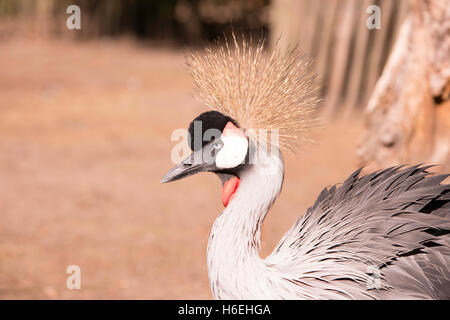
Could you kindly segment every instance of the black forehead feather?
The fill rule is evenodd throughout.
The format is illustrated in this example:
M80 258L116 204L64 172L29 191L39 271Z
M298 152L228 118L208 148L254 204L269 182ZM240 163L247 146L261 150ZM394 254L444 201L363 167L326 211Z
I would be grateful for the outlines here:
M197 117L190 123L188 131L189 133L188 143L191 150L194 150L194 139L196 138L202 141L202 147L210 141L203 141L203 136L205 132L209 129L218 129L221 133L225 127L227 123L231 121L235 126L239 127L238 123L233 119L217 111L208 111L201 114ZM202 137L194 137L194 121L200 121L202 125Z

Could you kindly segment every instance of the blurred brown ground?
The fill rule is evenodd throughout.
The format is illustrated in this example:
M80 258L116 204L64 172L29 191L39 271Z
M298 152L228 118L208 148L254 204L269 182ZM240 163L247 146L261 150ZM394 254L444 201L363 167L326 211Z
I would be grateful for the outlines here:
M37 41L11 40L0 44L0 298L52 298L185 299L210 298L205 259L206 244L210 227L221 209L219 180L212 175L203 174L173 184L161 185L159 180L171 166L170 151L175 143L169 139L173 129L186 127L191 119L205 109L192 97L191 81L183 66L183 53L175 50L138 47L131 41L78 43L63 41ZM262 236L263 255L267 255L288 228L313 202L323 187L343 180L357 165L355 150L363 125L359 116L342 122L335 122L312 132L319 144L307 146L298 157L286 155L286 176L282 194L266 220ZM66 289L66 267L73 264L80 265L82 273L82 290Z

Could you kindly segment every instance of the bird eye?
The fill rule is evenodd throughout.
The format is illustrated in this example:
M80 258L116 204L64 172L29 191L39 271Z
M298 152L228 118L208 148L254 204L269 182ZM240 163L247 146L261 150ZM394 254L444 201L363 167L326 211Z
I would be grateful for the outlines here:
M222 146L221 143L217 142L213 143L213 146L211 146L215 149L218 149Z

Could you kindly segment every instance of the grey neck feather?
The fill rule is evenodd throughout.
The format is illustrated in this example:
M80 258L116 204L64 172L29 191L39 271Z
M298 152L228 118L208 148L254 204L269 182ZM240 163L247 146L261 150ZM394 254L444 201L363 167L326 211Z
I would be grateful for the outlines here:
M266 281L271 282L271 275L273 271L259 255L260 247L260 229L267 212L280 191L282 186L284 171L283 160L278 150L271 153L263 150L257 150L255 164L250 164L240 175L240 185L233 199L216 220L211 230L207 252L207 263L211 289L216 299L240 299L264 297L270 296L270 286L260 283ZM259 288L260 292L254 292L255 287ZM259 285L255 286L255 280Z

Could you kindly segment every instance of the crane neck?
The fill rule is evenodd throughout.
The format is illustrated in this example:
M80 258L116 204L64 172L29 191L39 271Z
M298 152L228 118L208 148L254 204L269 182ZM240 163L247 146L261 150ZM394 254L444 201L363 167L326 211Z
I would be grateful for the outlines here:
M240 175L240 185L233 199L215 221L211 231L208 244L207 261L211 288L215 298L227 299L245 298L243 286L251 280L260 281L265 277L261 273L267 272L264 260L260 258L260 232L262 224L270 207L281 190L284 174L284 166L281 154L278 150L271 151L257 150L254 164L249 164Z

